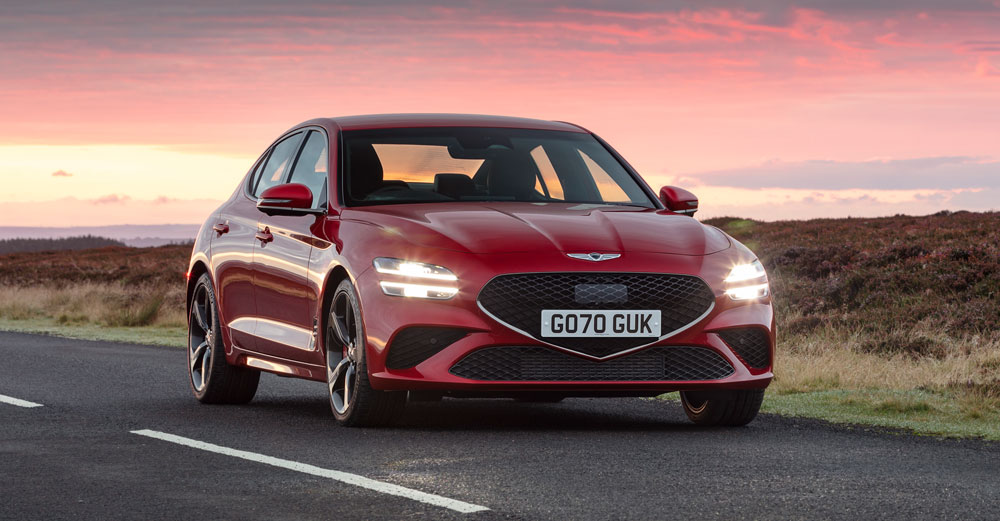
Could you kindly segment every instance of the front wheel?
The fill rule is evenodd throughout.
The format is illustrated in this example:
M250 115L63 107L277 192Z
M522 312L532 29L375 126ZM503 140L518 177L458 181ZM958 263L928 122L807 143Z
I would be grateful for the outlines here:
M219 403L240 404L249 402L255 395L258 385L260 375L259 371L231 365L226 361L216 300L210 276L206 273L198 279L192 295L188 324L188 363L189 383L195 397L203 403Z
M350 280L344 280L337 288L331 301L326 327L325 344L326 353L328 394L332 412L339 423L345 426L381 426L391 424L401 414L406 402L407 392L375 390L371 387L367 369L365 348L366 338L360 309L354 287Z
M680 391L681 399L685 412L690 420L698 425L709 426L741 426L750 423L756 416L761 406L764 394L764 389L756 390L708 391Z

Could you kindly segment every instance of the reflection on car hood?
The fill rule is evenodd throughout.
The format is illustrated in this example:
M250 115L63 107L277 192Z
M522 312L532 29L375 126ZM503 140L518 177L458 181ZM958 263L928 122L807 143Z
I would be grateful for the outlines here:
M727 249L731 244L727 236L715 228L703 225L693 218L674 214L669 211L620 206L555 203L491 203L454 203L404 204L345 209L341 217L347 221L361 221L376 225L385 233L397 235L417 245L483 254L498 253L556 251L570 253L646 252L691 255L704 255Z

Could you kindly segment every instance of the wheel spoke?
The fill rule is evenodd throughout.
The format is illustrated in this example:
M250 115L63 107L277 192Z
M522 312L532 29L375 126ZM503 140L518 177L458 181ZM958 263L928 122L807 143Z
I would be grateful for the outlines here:
M210 368L211 354L211 349L206 349L203 356L202 361L202 365L200 373L201 377L201 388L204 388L208 378L208 372Z
M348 298L344 295L338 295L337 299L333 303L331 315L331 324L335 335L337 339L342 346L348 346L354 339L355 334L354 313L353 306Z
M198 325L204 332L208 331L210 327L208 322L207 315L208 304L203 306L196 303L194 307L193 314L196 321Z
M332 371L331 375L329 379L331 387L334 387L336 384L344 374L347 368L351 365L351 361L347 358L343 358Z
M331 403L336 411L341 414L346 411L350 403L351 393L350 389L353 384L354 366L353 362L348 358L344 356L334 368L330 369L328 364L328 385Z
M190 362L192 372L194 372L199 363L202 359L204 352L208 347L208 341L204 341L192 350Z
M350 390L351 390L354 372L354 365L353 363L348 366L347 371L344 377L343 404L345 409L349 406L350 402Z
M341 318L336 313L330 318L333 318L332 322L335 339L343 346L350 344L350 336L348 327Z

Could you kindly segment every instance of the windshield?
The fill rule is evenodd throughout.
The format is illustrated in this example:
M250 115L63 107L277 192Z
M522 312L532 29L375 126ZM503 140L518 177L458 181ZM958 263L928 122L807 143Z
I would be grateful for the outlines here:
M516 129L463 127L459 128L417 128L344 131L344 191L346 205L358 205L476 201L566 202L571 203L631 205L656 208L643 189L606 148L592 136L585 133Z

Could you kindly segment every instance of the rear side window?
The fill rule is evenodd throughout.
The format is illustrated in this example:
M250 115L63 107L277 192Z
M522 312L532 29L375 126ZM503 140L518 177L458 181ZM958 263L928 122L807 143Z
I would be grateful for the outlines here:
M293 172L288 182L305 184L313 193L313 208L320 208L327 203L328 156L327 137L320 131L311 131L306 138Z
M281 183L290 168L301 137L301 133L296 133L282 140L274 146L270 155L263 167L260 171L251 192L254 197L259 197L262 192L269 188Z

